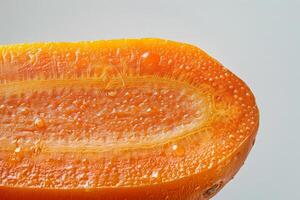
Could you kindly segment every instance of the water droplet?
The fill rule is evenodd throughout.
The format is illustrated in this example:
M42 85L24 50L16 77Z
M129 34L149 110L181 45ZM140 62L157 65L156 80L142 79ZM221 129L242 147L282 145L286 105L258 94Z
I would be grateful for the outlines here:
M146 179L147 177L146 173L145 175L142 176L142 178Z
M147 112L151 112L151 110L153 109L149 108L145 111Z
M0 104L0 112L3 112L6 108L6 106L2 104L1 106Z
M15 153L19 153L21 151L21 147L19 146L20 147L16 147L14 151Z
M113 91L110 91L106 94L111 97L115 97L117 95L117 91L111 90Z
M89 182L87 181L83 184L79 184L79 187L86 189L89 188Z
M177 144L173 144L172 147L173 152L174 150L175 155L181 157L185 155L185 148L182 146L178 146Z
M25 107L23 107L19 109L19 114L26 115L28 115L30 111L29 108Z
M67 165L65 169L69 170L73 168L73 165L68 165L68 167Z
M18 145L18 143L19 139L14 139L12 142L12 144Z
M143 58L147 58L149 56L149 52L144 52L146 53L143 53L141 57Z
M157 171L153 171L151 175L152 178L157 178L158 176L158 172Z
M202 169L202 165L201 164L199 165L195 168L195 173L200 173L201 169Z
M64 113L68 115L72 113L76 112L76 106L72 104L73 105L71 105L66 108L65 107Z
M175 150L173 151L177 150L178 146L175 144L172 145L172 150Z
M46 123L44 119L39 117L37 117L36 119L35 117L34 123L35 127L39 129L45 128L46 127Z
M208 166L207 168L210 169L212 168L214 163L212 161Z

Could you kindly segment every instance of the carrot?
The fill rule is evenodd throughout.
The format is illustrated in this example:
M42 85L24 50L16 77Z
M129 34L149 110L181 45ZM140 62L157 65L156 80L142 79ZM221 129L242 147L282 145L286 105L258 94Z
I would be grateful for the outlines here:
M158 39L126 39L120 40L68 43L41 43L0 46L0 197L7 200L30 199L56 200L61 199L109 199L151 199L156 200L165 199L209 199L219 191L239 170L253 145L258 127L258 111L253 94L244 82L199 48L186 44Z

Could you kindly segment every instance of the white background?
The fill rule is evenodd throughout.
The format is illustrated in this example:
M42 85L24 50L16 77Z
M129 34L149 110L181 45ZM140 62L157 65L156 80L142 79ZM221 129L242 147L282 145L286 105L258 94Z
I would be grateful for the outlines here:
M256 144L245 164L236 177L213 200L269 200L300 199L300 171L300 154L299 150L300 130L300 94L300 1L294 0L222 0L218 1L206 0L202 1L156 0L145 1L141 0L106 0L99 1L79 0L54 0L50 1L42 0L0 0L0 44L21 43L40 41L72 41L123 38L158 37L191 43L201 47L248 83L256 96L261 114L260 128Z

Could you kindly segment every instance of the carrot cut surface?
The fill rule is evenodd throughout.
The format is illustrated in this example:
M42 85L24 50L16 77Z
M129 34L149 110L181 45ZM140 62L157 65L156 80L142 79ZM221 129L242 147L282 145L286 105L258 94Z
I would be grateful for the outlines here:
M244 82L199 48L187 44L158 39L125 39L121 40L68 43L41 43L0 46L0 199L9 200L29 199L76 200L151 199L162 200L201 200L210 199L235 175L245 160L254 142L258 126L259 115L253 94Z

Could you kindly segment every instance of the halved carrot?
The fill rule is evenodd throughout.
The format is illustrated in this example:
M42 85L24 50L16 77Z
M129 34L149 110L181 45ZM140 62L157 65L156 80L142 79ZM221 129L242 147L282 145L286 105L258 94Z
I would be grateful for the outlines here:
M53 199L108 199L151 199L155 200L164 199L208 199L218 192L236 173L243 163L253 144L258 126L258 110L252 93L245 83L200 49L191 45L158 39L132 39L121 40L69 43L41 43L0 46L0 197L7 200L14 199Z

